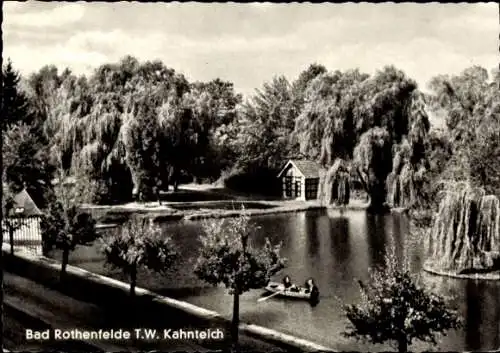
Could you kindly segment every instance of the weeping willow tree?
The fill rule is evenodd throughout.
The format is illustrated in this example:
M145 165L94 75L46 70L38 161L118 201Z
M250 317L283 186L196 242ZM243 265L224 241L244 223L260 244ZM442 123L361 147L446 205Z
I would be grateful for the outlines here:
M161 176L164 169L164 160L161 156L162 133L159 128L157 109L157 104L151 94L147 94L135 101L132 108L128 113L129 117L125 126L125 136L124 138L127 164L131 171L136 193L139 201L149 201L156 197L159 201L159 189L161 186Z
M348 204L350 199L350 165L344 160L339 158L335 162L326 172L321 179L321 183L319 187L319 199L322 204L330 205L334 203L340 206L344 206Z
M393 168L386 181L387 195L387 202L389 206L399 208L399 207L406 208L414 206L419 200L419 192L423 182L424 175L426 172L426 168L422 165L412 163L411 158L411 147L405 139L400 145L398 145L394 154Z
M419 110L414 102L418 97L416 83L395 67L386 67L371 77L356 70L321 74L311 81L306 91L305 103L296 123L295 133L299 136L301 152L310 158L319 161L327 170L338 157L348 161L354 159L358 176L368 180L362 180L367 187L371 198L373 209L381 209L385 201L386 179L392 168L392 147L401 143L405 136L409 136L417 125ZM382 178L376 181L372 178ZM415 136L420 135L415 131Z
M408 208L416 205L420 198L420 192L423 186L424 178L427 168L426 148L430 126L428 116L425 110L425 104L422 94L416 93L410 108L412 112L410 122L410 127L408 136L403 137L402 142L393 146L393 162L392 170L387 179L386 185L387 189L387 203L392 207L401 207Z
M70 75L66 77L58 89L52 93L51 107L47 110L50 115L45 125L47 134L53 136L53 144L63 152L64 168L69 171L74 161L88 178L96 190L93 201L109 203L130 200L135 182L140 184L137 169L139 165L132 155L143 154L150 148L149 143L142 144L142 134L133 134L129 132L149 128L144 122L150 118L151 112L145 110L145 104L137 104L150 96L153 110L171 97L181 97L189 88L186 80L159 62L148 62L141 64L134 58L126 57L116 64L108 64L100 66L89 79L84 77L80 78ZM142 172L151 174L157 171L156 165L144 162L140 167L145 168ZM127 149L127 144L144 150L138 151ZM138 139L131 144L131 139Z
M454 183L447 186L435 217L433 227L426 238L425 247L428 258L426 264L428 268L439 271L456 273L477 272L500 270L500 199L494 195L485 195L484 189L471 187L469 183Z
M361 128L362 113L358 108L360 107L361 95L360 89L361 83L368 79L368 75L361 73L357 70L342 73L338 71L331 73L323 73L316 76L309 84L305 94L305 100L301 112L296 121L295 132L299 137L301 152L310 159L318 160L322 164L327 167L331 166L336 158L350 159L356 140L357 127Z
M76 163L89 180L93 194L93 202L110 203L129 201L135 191L142 202L159 198L159 188L166 189L172 184L177 185L181 174L193 176L207 174L209 159L213 154L208 153L210 146L212 130L223 124L229 124L235 115L235 107L241 98L234 94L232 84L218 80L190 85L185 78L159 61L140 63L133 57L126 57L118 63L102 65L88 78L78 78L68 75L52 94L50 117L46 124L47 134L51 136L54 145L63 152L65 169L70 170L72 163Z
M391 141L390 136L386 129L375 127L362 135L359 143L354 150L354 161L355 167L361 170L360 174L365 177L365 182L370 199L369 211L377 212L385 210L386 192L386 188L385 181L392 168L392 160Z
M198 155L198 147L203 144L207 148L207 140L201 137L206 135L202 132L203 126L199 116L186 96L179 104L171 100L162 106L159 113L159 122L163 137L163 144L167 162L172 167L172 173L176 176L182 171L193 173L193 167L196 163L195 160ZM174 189L178 189L176 180L174 183Z

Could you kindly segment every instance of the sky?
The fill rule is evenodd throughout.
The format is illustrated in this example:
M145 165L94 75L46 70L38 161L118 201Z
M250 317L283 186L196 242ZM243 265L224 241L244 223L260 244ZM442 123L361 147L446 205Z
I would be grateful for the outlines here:
M284 75L291 81L311 63L323 63L329 70L358 68L370 74L386 65L393 64L418 82L421 89L425 89L430 78L438 74L457 74L469 66L480 65L489 70L499 65L499 12L497 3L457 4L428 3L340 4L205 3L69 2L4 2L3 43L3 58L11 58L14 68L26 75L50 63L62 68L69 67L76 73L91 73L93 69L104 63L115 62L126 55L132 55L142 61L160 59L169 67L185 75L191 81L207 81L217 77L234 82L236 91L248 95L276 75Z

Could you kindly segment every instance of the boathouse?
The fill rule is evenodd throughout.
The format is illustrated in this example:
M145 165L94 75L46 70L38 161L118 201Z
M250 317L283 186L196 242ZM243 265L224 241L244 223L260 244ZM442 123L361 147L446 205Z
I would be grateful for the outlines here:
M22 248L41 255L42 251L42 239L40 223L43 214L25 189L24 189L13 197L13 206L11 210L2 221L3 243L10 244L9 228L13 229L13 237L14 249L18 248Z
M277 176L281 179L283 194L284 199L312 200L317 199L318 195L320 165L315 162L307 160L289 160Z

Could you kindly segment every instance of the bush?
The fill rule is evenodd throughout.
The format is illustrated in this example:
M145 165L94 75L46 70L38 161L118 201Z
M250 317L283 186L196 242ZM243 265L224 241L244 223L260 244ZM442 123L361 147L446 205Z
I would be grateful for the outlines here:
M408 347L415 339L437 344L437 334L444 333L448 330L457 328L461 326L461 320L454 311L448 309L443 298L428 292L416 284L410 273L406 268L398 269L393 248L391 253L386 256L386 265L384 269L376 269L371 271L369 284L359 281L363 301L359 304L347 305L343 309L350 323L350 327L344 334L348 337L354 337L360 339L365 339L373 343L383 343L387 341L397 344L399 352L406 352Z

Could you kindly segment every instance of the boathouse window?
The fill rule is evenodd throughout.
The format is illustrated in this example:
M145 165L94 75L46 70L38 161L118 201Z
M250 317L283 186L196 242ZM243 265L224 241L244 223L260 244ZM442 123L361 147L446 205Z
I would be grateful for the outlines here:
M289 176L286 176L285 179L284 186L285 196L287 197L291 197L292 195L292 183L293 177Z
M318 186L318 179L306 179L305 187L306 199L313 199L317 198Z
M300 197L301 195L301 177L295 177L295 195L296 197Z

